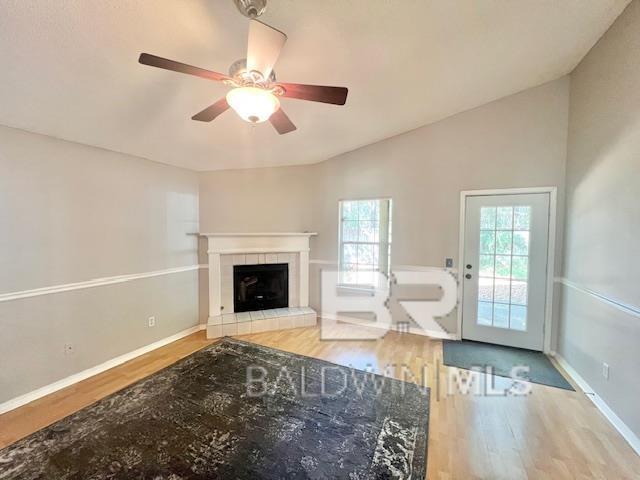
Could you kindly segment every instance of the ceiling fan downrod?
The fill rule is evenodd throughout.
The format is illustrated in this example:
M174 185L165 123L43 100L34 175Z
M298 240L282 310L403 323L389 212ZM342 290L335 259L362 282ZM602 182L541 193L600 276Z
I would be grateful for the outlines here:
M238 10L245 16L252 19L257 18L265 12L267 0L233 0Z

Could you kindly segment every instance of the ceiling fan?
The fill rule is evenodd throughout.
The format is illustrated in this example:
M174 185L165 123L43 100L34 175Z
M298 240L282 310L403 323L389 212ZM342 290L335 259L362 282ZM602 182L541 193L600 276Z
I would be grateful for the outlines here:
M232 64L227 75L178 62L146 53L142 53L138 59L141 64L196 76L210 80L223 82L233 88L222 98L192 117L193 120L210 122L231 107L245 121L255 124L269 120L280 135L293 131L297 128L281 108L279 97L298 99L338 105L345 105L349 89L342 87L310 85L277 82L273 68L287 39L284 33L259 21L255 18L265 10L266 0L234 0L241 12L250 18L247 57Z

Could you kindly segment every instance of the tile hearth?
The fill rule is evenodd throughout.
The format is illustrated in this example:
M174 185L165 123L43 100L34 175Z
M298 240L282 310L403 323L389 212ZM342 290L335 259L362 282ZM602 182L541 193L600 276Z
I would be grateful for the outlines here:
M308 307L292 307L286 308L246 312L222 314L217 316L211 317L207 325L207 338L214 338L232 335L240 335L277 330L281 330L311 326L315 326L317 322L317 315L315 311Z

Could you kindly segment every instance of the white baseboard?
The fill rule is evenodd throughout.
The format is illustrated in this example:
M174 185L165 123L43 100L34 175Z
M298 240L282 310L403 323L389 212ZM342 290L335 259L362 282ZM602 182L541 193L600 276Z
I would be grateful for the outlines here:
M640 455L640 439L615 413L606 403L590 386L578 372L560 355L556 353L554 358L557 362L569 375L613 426L623 437L637 454Z
M124 354L109 360L103 363L80 372L12 399L0 404L0 415L38 399L67 387L93 376L115 367L135 358L199 331L205 329L206 325L199 324L153 343Z

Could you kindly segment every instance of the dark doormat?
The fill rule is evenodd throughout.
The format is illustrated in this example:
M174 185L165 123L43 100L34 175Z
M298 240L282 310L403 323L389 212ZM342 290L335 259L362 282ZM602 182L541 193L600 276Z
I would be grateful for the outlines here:
M461 341L443 340L443 360L445 365L470 370L479 369L485 373L487 366L491 367L491 371L497 376L509 377L513 367L525 366L529 368L529 373L518 377L531 382L573 391L574 389L543 353L529 350L471 341Z
M421 479L425 477L428 428L429 391L416 385L233 339L226 338L0 451L0 479L177 479L390 478L408 478Z

